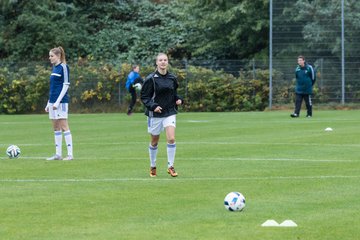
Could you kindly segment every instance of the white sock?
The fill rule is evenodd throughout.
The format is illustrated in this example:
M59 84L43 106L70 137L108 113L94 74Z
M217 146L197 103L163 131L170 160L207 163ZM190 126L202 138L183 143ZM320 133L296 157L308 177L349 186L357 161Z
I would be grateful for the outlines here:
M176 143L170 144L169 142L167 145L167 150L168 164L168 168L174 166L175 155L176 151Z
M156 167L156 160L158 149L158 148L156 145L155 147L151 146L151 144L149 145L149 149L150 165L152 167Z
M56 155L61 156L62 156L62 131L54 131L55 140L56 154Z
M64 132L64 136L67 147L68 156L73 156L73 149L72 136L70 130Z

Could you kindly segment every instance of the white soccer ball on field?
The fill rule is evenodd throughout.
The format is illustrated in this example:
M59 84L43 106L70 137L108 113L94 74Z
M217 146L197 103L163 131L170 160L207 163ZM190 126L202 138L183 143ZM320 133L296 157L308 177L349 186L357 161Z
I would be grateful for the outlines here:
M9 158L18 158L20 156L21 152L19 147L15 145L11 145L7 148L6 153L7 154Z
M224 205L227 210L232 211L241 211L244 209L245 205L245 197L239 192L231 192L227 194L224 200Z
M139 91L141 90L142 86L140 83L136 83L135 85L134 83L134 88Z

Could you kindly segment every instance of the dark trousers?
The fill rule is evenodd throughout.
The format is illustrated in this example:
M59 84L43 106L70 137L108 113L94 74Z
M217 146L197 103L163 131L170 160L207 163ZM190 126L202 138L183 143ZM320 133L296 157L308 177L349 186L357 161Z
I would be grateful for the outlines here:
M307 114L308 116L312 116L312 106L311 95L307 94L300 94L296 93L295 105L295 109L294 113L297 113L295 114L300 115L300 112L303 99L304 100L306 105L307 110Z
M131 85L129 91L129 92L131 95L131 99L130 104L128 110L130 112L132 111L134 106L136 103L137 96L135 88L134 89Z

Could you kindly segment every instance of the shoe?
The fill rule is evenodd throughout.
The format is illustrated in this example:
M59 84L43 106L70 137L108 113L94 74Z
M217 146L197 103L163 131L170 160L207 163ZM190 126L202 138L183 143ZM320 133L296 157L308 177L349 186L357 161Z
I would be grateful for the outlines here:
M299 117L299 115L295 113L291 113L293 114L289 115L293 118Z
M62 160L62 157L58 155L54 154L56 155L54 155L51 157L45 159L49 161L56 160Z
M156 167L151 167L150 170L150 177L156 177L157 176L156 171Z
M312 118L312 115L308 115L305 117L309 118Z
M178 175L175 170L173 166L172 166L168 168L167 172L173 177L177 177Z
M66 161L70 161L73 160L73 156L71 155L69 155L62 160Z

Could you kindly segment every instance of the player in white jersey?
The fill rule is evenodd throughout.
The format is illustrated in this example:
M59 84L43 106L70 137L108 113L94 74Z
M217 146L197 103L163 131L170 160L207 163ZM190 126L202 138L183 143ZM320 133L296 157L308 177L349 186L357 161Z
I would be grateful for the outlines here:
M73 160L73 149L72 136L69 127L67 117L68 119L68 103L69 105L68 89L70 84L69 79L69 68L67 64L66 65L65 53L62 47L57 47L50 50L49 55L49 59L53 67L52 72L50 78L50 84L49 99L47 104L44 110L49 113L49 117L52 121L54 131L56 152L52 157L47 158L47 160ZM64 133L65 142L67 146L67 156L64 158L62 158L62 136Z

